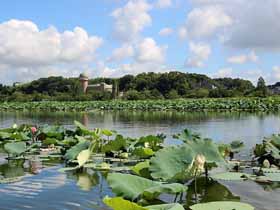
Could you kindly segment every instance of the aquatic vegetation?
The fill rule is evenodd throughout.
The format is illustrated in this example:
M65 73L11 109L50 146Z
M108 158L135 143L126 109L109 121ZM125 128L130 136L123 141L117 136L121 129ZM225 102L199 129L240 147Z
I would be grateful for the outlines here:
M28 102L6 102L0 103L0 110L31 111L41 110L46 111L81 111L104 110L175 110L185 111L204 110L227 110L232 111L236 110L261 111L276 111L280 110L280 97L269 97L267 98L222 98L214 99L210 98L204 99L187 99L165 100L151 100L129 101L122 100L100 101L90 101L58 102L54 101Z
M182 143L178 145L165 145L165 135L152 135L135 138L125 137L107 129L89 129L78 122L74 122L75 127L71 129L56 125L50 126L46 125L37 127L29 125L16 126L0 130L0 142L3 146L6 153L17 158L30 159L35 156L41 159L59 158L64 161L65 167L58 170L63 173L75 173L81 172L81 176L77 177L77 186L87 191L91 189L91 182L100 182L92 180L92 176L99 171L117 197L111 198L105 197L103 202L113 209L154 210L161 209L180 210L189 208L193 210L218 209L236 209L253 210L252 206L238 202L239 198L231 194L227 188L220 184L219 187L221 199L207 204L205 198L211 196L211 192L205 191L204 186L209 185L218 185L219 180L236 182L250 180L259 183L275 183L280 181L279 156L279 136L275 135L270 138L266 138L263 144L256 145L255 152L255 160L251 161L234 160L232 155L228 153L239 153L244 146L244 142L236 141L229 144L218 144L210 139L202 138L199 134L186 130L173 136ZM12 180L5 177L0 177L0 184L17 181L17 175ZM242 171L243 167L251 170ZM239 167L234 167L237 163Z

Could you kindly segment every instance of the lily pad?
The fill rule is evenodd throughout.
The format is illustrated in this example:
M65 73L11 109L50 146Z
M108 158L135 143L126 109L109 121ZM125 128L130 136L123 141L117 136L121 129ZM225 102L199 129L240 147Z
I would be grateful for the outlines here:
M229 181L239 181L249 179L247 178L251 176L248 174L236 172L226 172L224 173L220 173L212 175L210 176L214 179Z
M218 202L212 202L206 203L196 204L190 207L191 210L254 210L254 207L248 204L239 202L238 202L220 201Z
M27 149L26 144L25 142L13 142L11 143L6 143L4 146L5 151L9 154L14 155L20 155L24 153Z
M171 204L166 204L156 205L150 206L146 206L147 209L152 210L184 210L184 207L181 205L177 203L173 203Z

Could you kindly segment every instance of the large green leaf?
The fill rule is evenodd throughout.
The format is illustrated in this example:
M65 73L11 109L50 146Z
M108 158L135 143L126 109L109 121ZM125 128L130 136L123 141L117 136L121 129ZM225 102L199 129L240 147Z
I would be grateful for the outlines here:
M184 193L187 189L187 187L181 184L175 183L171 183L173 184L162 184L158 186L152 187L145 190L144 189L143 196L148 200L153 200L153 199L158 197L159 195L163 193L170 194L175 194Z
M177 203L172 203L170 204L164 204L158 205L146 206L145 208L149 209L150 210L184 210L184 207L181 205Z
M115 140L108 141L108 143L103 146L102 151L106 153L106 152L119 151L126 148L126 142L125 138L122 137L124 136L118 135L117 135L115 139Z
M79 143L72 147L68 150L67 151L65 155L65 158L68 160L72 160L76 159L79 153L83 150L88 149L90 143L87 141L83 141Z
M124 198L118 197L113 198L105 197L103 200L103 201L106 205L110 207L114 210L184 210L183 206L180 206L182 205L176 203L172 204L165 204L148 206L144 207L140 206L137 204L127 200L122 199Z
M77 162L78 160L79 167L82 167L89 159L91 155L91 151L87 149L82 151L81 151L77 157Z
M239 181L247 179L251 176L248 174L237 172L226 172L224 173L220 173L211 175L212 178L215 179L229 181Z
M145 148L141 147L139 148L134 148L136 149L132 152L133 154L134 155L142 159L150 158L150 157L154 155L154 151L150 148Z
M186 143L186 142L196 140L194 139L199 139L201 138L200 134L190 131L192 130L186 129L181 133L173 136L176 138L181 140Z
M10 133L1 131L0 134L0 138L1 140L8 139L10 138L12 134Z
M205 156L207 164L208 163L216 163L216 164L225 162L218 149L217 145L215 145L211 139L193 139L195 140L186 142L186 145L190 147L192 151L194 157L199 154Z
M14 155L20 155L24 153L27 149L26 144L25 142L14 142L12 143L6 143L4 146L5 151L9 154Z
M93 133L94 132L92 132L86 127L84 125L77 121L74 121L75 127L76 125L78 132L79 130L81 134L85 135L89 135Z
M184 192L188 189L184 186L180 184L175 183L173 184L165 184L140 177L128 174L114 173L112 173L108 175L107 180L109 185L112 189L113 192L118 196L124 197L124 198L128 199L133 200L137 198L141 195L145 197L147 199L151 200L156 198L162 193L174 194Z
M131 169L136 175L146 178L151 178L151 175L149 171L150 163L149 161L143 161L145 162L141 162L132 167Z
M150 161L150 168L151 176L155 179L159 179L164 181L173 180L184 180L189 177L188 176L185 172L191 164L193 160L193 156L192 151L190 147L182 146L179 146L175 147L168 147L161 150L155 153L155 157L152 157Z
M149 210L146 208L142 207L137 204L123 199L124 198L118 197L113 198L105 197L103 200L103 201L106 205L110 207L114 210Z
M45 134L47 137L51 138L55 138L59 140L62 140L64 138L64 134L65 130L64 127L60 126L54 126L56 125L52 126L46 125L42 127L41 132Z
M191 210L254 210L254 207L248 204L239 202L238 202L220 201L218 202L213 202L198 204L196 204L190 207Z

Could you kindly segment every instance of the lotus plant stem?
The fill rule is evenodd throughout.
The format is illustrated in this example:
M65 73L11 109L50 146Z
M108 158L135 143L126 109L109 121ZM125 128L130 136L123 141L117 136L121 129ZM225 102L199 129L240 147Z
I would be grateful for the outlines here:
M196 169L194 177L195 187L194 185L195 189L195 199L196 203L198 203L197 190L197 169Z
M183 198L183 193L184 192L180 193L180 204L182 202Z
M174 203L176 203L178 195L180 194L176 193L174 200Z

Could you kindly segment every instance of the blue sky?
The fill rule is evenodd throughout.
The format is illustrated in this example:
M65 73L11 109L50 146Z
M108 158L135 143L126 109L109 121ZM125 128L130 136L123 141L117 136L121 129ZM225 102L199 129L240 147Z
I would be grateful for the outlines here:
M10 0L1 2L0 25L0 83L9 84L18 81L22 82L53 75L62 75L66 77L75 77L81 72L85 72L92 77L101 76L117 77L127 74L134 74L151 71L162 72L173 70L206 74L211 77L241 77L255 82L259 76L263 76L269 84L280 80L280 65L279 60L280 40L278 36L280 32L280 24L277 20L280 14L280 0L267 0L265 6L261 0L248 1L244 0L229 1L225 0L105 0L101 1L87 0L49 0L44 2L35 0Z

